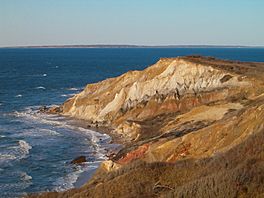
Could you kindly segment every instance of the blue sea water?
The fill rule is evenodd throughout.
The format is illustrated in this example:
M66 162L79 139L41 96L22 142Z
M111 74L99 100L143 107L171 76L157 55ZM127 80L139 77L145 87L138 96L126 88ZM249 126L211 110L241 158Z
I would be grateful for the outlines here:
M85 171L94 171L105 157L106 149L109 149L109 136L94 132L76 125L74 120L54 115L46 115L38 112L38 108L43 105L60 104L77 92L81 91L87 83L93 83L109 77L117 76L129 70L143 69L149 65L154 63L161 57L173 57L185 55L203 55L234 60L264 62L264 48L161 48L90 49L86 48L80 49L67 48L59 49L46 49L0 49L0 197L18 197L27 193L47 191L59 191L74 187L78 176ZM84 155L89 159L87 163L81 166L71 165L70 161L79 155Z

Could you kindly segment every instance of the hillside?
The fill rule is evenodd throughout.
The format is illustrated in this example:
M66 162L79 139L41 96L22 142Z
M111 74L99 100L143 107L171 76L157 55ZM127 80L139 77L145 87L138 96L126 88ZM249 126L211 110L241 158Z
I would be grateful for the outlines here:
M68 100L59 107L49 109L49 113L58 113L78 119L85 120L90 127L111 129L111 134L121 140L124 145L123 149L108 161L104 162L90 181L80 189L75 189L60 193L46 193L35 196L44 197L167 197L264 197L264 152L263 148L264 138L264 63L237 62L217 59L209 57L189 56L190 57L163 58L153 65L142 71L130 71L118 77L87 85L83 91Z

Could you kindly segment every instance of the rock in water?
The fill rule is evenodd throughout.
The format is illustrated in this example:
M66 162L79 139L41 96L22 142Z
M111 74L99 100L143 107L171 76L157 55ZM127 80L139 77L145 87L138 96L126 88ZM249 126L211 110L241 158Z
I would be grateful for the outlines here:
M58 114L62 112L62 108L59 106L54 106L47 109L48 114L49 113L54 114Z
M47 113L48 108L45 106L43 106L39 108L39 112L45 113L46 111Z
M87 162L86 159L86 157L84 156L80 156L71 161L71 164L80 164L86 162Z

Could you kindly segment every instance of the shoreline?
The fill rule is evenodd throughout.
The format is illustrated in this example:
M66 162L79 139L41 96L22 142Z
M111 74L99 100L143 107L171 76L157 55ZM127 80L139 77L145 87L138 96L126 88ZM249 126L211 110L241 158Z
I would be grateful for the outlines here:
M74 188L71 189L80 188L88 182L92 177L95 173L99 166L97 167L92 169L88 171L85 171L80 174L77 179L73 184Z
M112 133L114 132L112 131L116 129L106 126L101 126L103 125L97 126L92 126L91 121L87 120L78 119L73 117L68 117L62 114L57 114L64 117L69 118L73 120L73 124L80 127L102 134L104 134L108 135L111 139L110 144L114 144L123 145L125 144L125 140L121 137L122 136L116 133ZM51 112L45 112L49 114ZM53 114L52 112L51 114Z
M107 135L110 137L110 140L107 144L106 142L107 148L103 148L106 152L106 153L102 155L107 158L99 162L97 167L94 167L88 170L84 170L83 172L79 174L77 179L73 184L74 188L67 189L69 190L78 189L85 185L94 175L100 166L102 162L109 160L113 160L113 157L115 157L117 153L125 147L124 142L121 137L116 134L112 133L113 129L105 126L101 126L95 127L88 126L90 122L88 121L74 118L70 118L72 122L71 125L81 127L85 129L87 129L100 134ZM66 116L58 114L61 116L66 117Z

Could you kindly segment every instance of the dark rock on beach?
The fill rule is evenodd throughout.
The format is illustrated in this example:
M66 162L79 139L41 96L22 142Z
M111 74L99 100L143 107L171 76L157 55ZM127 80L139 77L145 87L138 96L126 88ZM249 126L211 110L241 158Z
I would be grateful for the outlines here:
M62 107L60 106L52 106L54 107L50 107L47 111L49 113L54 114L58 114L62 112Z
M43 106L39 108L39 112L44 113L56 114L60 114L62 111L62 107L60 106L53 106L51 107Z
M47 112L49 108L45 107L47 106L43 106L39 108L39 112L45 113L46 112Z
M80 164L86 162L87 162L86 157L84 156L80 156L71 161L71 164Z

